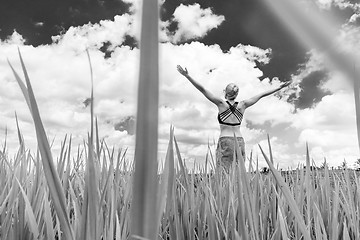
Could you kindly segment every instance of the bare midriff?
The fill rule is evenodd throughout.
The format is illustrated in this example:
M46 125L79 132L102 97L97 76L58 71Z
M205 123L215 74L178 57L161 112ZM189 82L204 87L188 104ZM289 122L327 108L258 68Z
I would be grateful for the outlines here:
M234 133L236 137L242 137L240 129L240 125L238 126L231 126L220 124L220 136L218 137L234 137Z

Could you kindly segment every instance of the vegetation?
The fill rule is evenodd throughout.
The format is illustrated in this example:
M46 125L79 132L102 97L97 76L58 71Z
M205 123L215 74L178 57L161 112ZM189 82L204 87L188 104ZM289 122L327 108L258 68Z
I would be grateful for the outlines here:
M314 169L310 171L302 168L281 177L268 158L271 174L263 174L251 168L246 174L244 164L235 164L229 174L219 171L211 174L190 172L182 161L176 139L171 135L164 169L158 177L159 181L157 210L159 227L157 234L157 239L347 239L359 239L359 228L360 220L358 212L360 201L360 183L355 174L348 170L329 171L327 167L323 170ZM90 219L96 219L96 227L94 239L128 239L131 231L131 219L133 171L126 171L125 153L108 148L105 142L96 142L92 150L93 154L88 153L88 144L81 146L72 154L71 138L64 139L53 175L59 178L65 203L64 209L59 209L52 197L41 154L33 155L25 149L21 136L19 142L19 149L14 159L9 159L5 149L1 152L0 169L0 227L0 239L70 239L72 235L78 239L89 239L91 229L89 223ZM93 186L95 212L91 211L85 207L86 197L91 181L86 176L86 166L91 154L94 162ZM69 233L65 233L66 229L60 219L59 211L64 211L64 217L69 223ZM213 166L212 157L207 164Z

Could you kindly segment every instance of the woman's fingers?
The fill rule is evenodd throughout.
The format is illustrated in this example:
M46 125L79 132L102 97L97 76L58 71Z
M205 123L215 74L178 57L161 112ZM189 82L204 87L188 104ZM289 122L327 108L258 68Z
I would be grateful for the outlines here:
M284 83L280 86L283 88L286 87L290 85L291 81L289 81Z
M188 73L187 68L185 68L185 70L179 65L177 65L177 69L182 75L183 73L183 75Z

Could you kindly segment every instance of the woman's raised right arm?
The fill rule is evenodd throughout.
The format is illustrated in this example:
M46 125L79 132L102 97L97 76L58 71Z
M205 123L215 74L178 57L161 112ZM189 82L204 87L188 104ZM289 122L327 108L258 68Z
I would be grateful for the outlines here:
M216 105L218 105L222 103L222 99L215 96L209 91L205 88L199 83L190 76L187 69L186 68L184 69L179 65L177 65L177 68L178 72L188 79L192 84L195 87L202 93L205 97Z

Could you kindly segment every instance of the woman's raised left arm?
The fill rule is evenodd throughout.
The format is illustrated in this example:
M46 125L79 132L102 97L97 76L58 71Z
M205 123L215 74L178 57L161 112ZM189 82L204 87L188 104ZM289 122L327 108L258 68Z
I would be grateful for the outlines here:
M290 85L291 82L290 81L282 83L282 84L278 87L274 89L266 91L253 97L243 101L245 105L246 109L247 108L253 105L258 102L261 98L268 96Z

